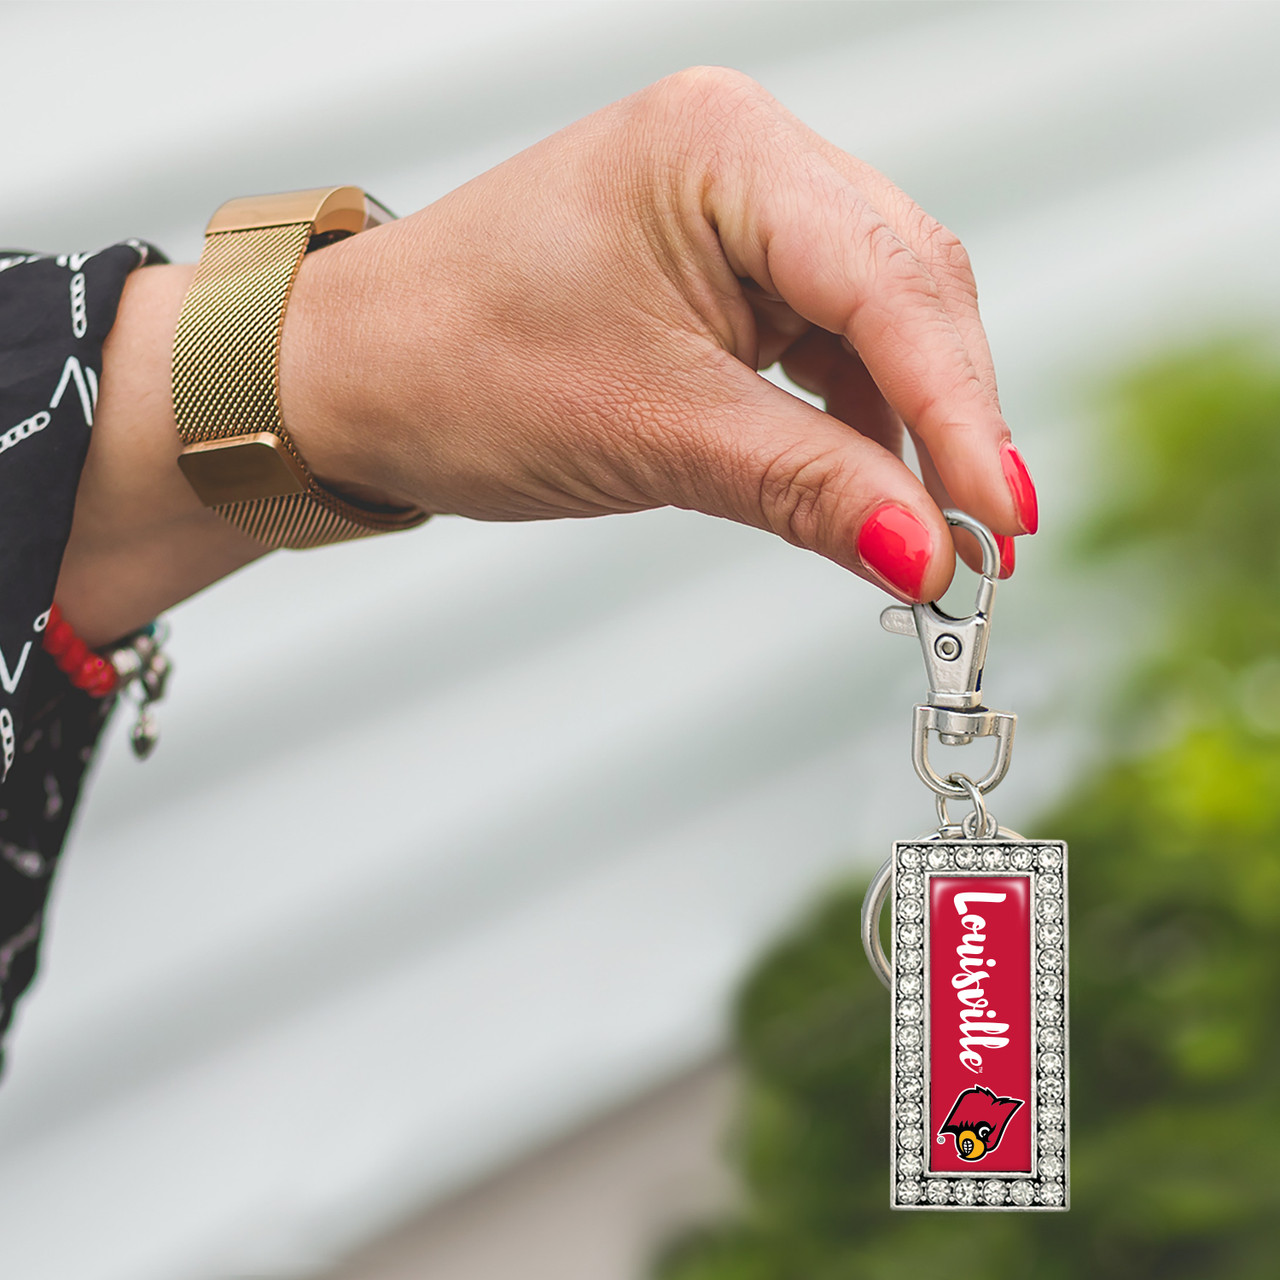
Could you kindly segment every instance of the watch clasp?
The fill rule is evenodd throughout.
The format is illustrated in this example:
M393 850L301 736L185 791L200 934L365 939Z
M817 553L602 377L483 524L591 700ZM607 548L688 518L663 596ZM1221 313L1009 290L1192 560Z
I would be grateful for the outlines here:
M229 438L206 441L187 446L178 456L178 465L204 506L215 507L243 501L302 493L308 488L307 475L280 438L271 432L258 432Z

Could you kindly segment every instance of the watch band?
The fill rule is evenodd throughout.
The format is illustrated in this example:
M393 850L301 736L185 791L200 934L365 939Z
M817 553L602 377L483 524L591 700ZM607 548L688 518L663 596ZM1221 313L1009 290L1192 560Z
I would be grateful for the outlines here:
M343 497L316 482L284 425L278 395L279 346L289 292L307 250L377 223L380 208L356 187L338 187L229 201L214 214L207 229L204 249L180 315L175 335L172 384L175 415L183 447L178 464L202 501L254 538L271 547L305 548L414 527L427 519L427 514L414 508L377 507Z

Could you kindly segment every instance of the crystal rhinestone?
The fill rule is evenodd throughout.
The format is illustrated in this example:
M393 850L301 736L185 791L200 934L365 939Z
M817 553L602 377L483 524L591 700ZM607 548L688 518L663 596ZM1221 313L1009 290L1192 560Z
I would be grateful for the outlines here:
M907 997L914 997L919 995L922 989L922 979L920 973L906 973L898 978L898 991L900 996Z
M915 896L906 896L898 898L895 904L895 912L898 919L903 920L917 919L922 915L923 907L921 899Z
M982 1198L988 1205L999 1205L1004 1203L1006 1191L1004 1183L998 1180L992 1179L985 1181L982 1190Z
M1034 862L1034 855L1032 850L1023 846L1013 850L1011 854L1011 862L1014 868L1022 871L1029 870Z
M897 885L898 890L901 895L916 896L923 892L923 880L921 874L915 871L905 871L899 875Z
M957 868L968 870L978 866L979 858L978 849L963 846L956 851L955 860Z
M1037 853L1037 863L1040 869L1046 871L1055 870L1062 865L1062 856L1060 850L1050 846L1040 847Z
M1054 1051L1046 1051L1039 1054L1039 1066L1042 1073L1056 1075L1061 1072L1063 1064L1061 1053Z
M923 1168L923 1159L915 1153L901 1152L898 1159L898 1172L904 1177L913 1178L919 1176Z
M1037 980L1037 992L1043 996L1055 997L1061 994L1062 988L1062 979L1057 973L1041 973Z
M922 1013L922 1007L919 1001L912 999L903 999L898 1002L897 1009L897 1017L901 1020L907 1022L913 1022L919 1019Z
M970 1205L976 1202L978 1194L978 1187L975 1181L968 1179L956 1181L952 1189L954 1202L958 1205Z
M898 1090L900 1099L922 1099L924 1086L922 1075L918 1073L909 1073L899 1078ZM919 1054L900 1055L900 1058L912 1057L919 1058Z
M1036 904L1036 914L1041 921L1058 921L1061 917L1061 900L1054 897L1045 896L1039 898Z
M1055 1182L1045 1182L1040 1185L1039 1192L1039 1202L1044 1205L1056 1206L1062 1204L1064 1197L1064 1192L1061 1183Z
M1063 1149L1064 1141L1064 1135L1061 1129L1044 1129L1040 1135L1040 1150L1049 1153L1058 1153Z
M1039 1171L1042 1177L1053 1179L1061 1177L1064 1169L1062 1158L1055 1155L1042 1155L1039 1161Z
M1064 1093L1063 1081L1057 1077L1044 1077L1040 1082L1040 1095L1047 1101L1060 1101Z
M1039 941L1046 946L1055 946L1062 941L1064 931L1060 923L1045 923L1038 927L1037 934Z
M915 922L905 922L900 925L898 932L898 940L901 946L916 947L920 945L923 939L923 931L921 925Z
M897 1040L899 1048L907 1050L914 1050L920 1048L922 1041L922 1032L918 1025L909 1023L898 1027Z
M1037 886L1039 892L1055 896L1060 896L1062 892L1062 879L1057 873L1042 873L1039 878Z
M930 869L945 869L951 865L951 852L949 848L938 846L930 849L925 857Z
M1038 1122L1041 1129L1056 1129L1061 1127L1064 1117L1063 1108L1056 1103L1047 1103L1039 1108Z
M904 869L914 869L919 867L922 862L921 850L915 846L909 846L900 850L898 856L898 865Z
M984 849L982 853L982 864L986 870L997 870L1005 867L1006 856L1005 851L998 847L991 846Z
M926 1184L926 1198L930 1204L939 1205L948 1203L950 1199L950 1188L945 1180L931 1179Z
M1053 998L1042 998L1037 1003L1037 1021L1043 1025L1060 1022L1062 1018L1062 1005L1060 1000ZM1040 1037L1043 1044L1043 1031ZM1044 1047L1058 1047L1047 1045Z
M914 1180L904 1180L898 1184L897 1191L898 1202L904 1204L914 1204L919 1201L922 1189L920 1183Z
M921 1106L914 1102L904 1102L897 1105L897 1119L900 1124L909 1125L919 1125L922 1114Z
M1029 1206L1034 1201L1034 1188L1032 1183L1028 1181L1017 1181L1009 1188L1008 1197L1012 1203L1021 1207Z
M920 1052L910 1051L902 1053L898 1056L898 1066L901 1072L909 1076L921 1076L923 1068L923 1060ZM916 1087L920 1087L920 1083L917 1079Z
M922 965L922 954L920 950L913 948L903 948L897 957L898 967L904 970L919 970Z
M1040 949L1037 959L1038 966L1042 969L1054 971L1060 970L1063 965L1063 957L1062 952L1057 946Z
M917 1150L923 1145L923 1134L922 1129L916 1126L904 1126L899 1129L898 1140L900 1146L909 1150Z
M1043 1026L1038 1033L1038 1040L1041 1048L1053 1050L1060 1049L1065 1041L1061 1028L1054 1026ZM1042 1002L1042 1007L1051 1003L1055 1004L1058 1002L1047 1002Z

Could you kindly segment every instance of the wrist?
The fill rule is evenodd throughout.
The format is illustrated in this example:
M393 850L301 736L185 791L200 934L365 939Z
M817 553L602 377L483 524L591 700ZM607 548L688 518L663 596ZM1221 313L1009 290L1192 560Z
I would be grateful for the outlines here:
M141 267L125 283L115 321L104 345L100 391L88 452L77 491L74 519L55 594L69 622L91 647L100 645L142 626L163 610L262 554L264 549L202 505L177 467L179 444L171 397L171 360L175 325L195 268L188 264Z
M279 357L279 394L283 422L318 482L338 493L365 503L387 506L421 505L405 480L395 433L377 374L372 342L372 326L366 321L368 294L374 289L359 251L369 232L309 253L302 261L286 307Z

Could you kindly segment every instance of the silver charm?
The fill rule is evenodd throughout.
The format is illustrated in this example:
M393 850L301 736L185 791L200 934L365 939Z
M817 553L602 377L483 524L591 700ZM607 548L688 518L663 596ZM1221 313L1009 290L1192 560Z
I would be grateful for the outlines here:
M868 889L862 912L862 939L871 965L892 994L891 1207L902 1209L1060 1210L1069 1207L1067 956L1067 849L1063 842L1030 841L997 825L985 797L1008 773L1016 716L981 706L981 685L999 555L990 531L961 512L947 511L948 523L969 529L983 546L983 572L973 615L952 619L933 604L886 608L881 620L888 631L919 636L930 680L929 702L914 709L912 759L918 774L936 796L940 828L921 839L898 842ZM994 737L996 750L992 768L977 782L958 772L940 776L927 753L930 730L945 746ZM892 966L880 945L879 920L886 897L892 899ZM958 824L947 812L950 799L966 799L970 810Z
M137 716L130 734L131 747L138 760L144 760L151 754L158 742L160 730L151 706L163 698L172 667L162 647L168 637L167 625L158 620L134 634L106 655L117 670L119 693L132 697L137 707Z

